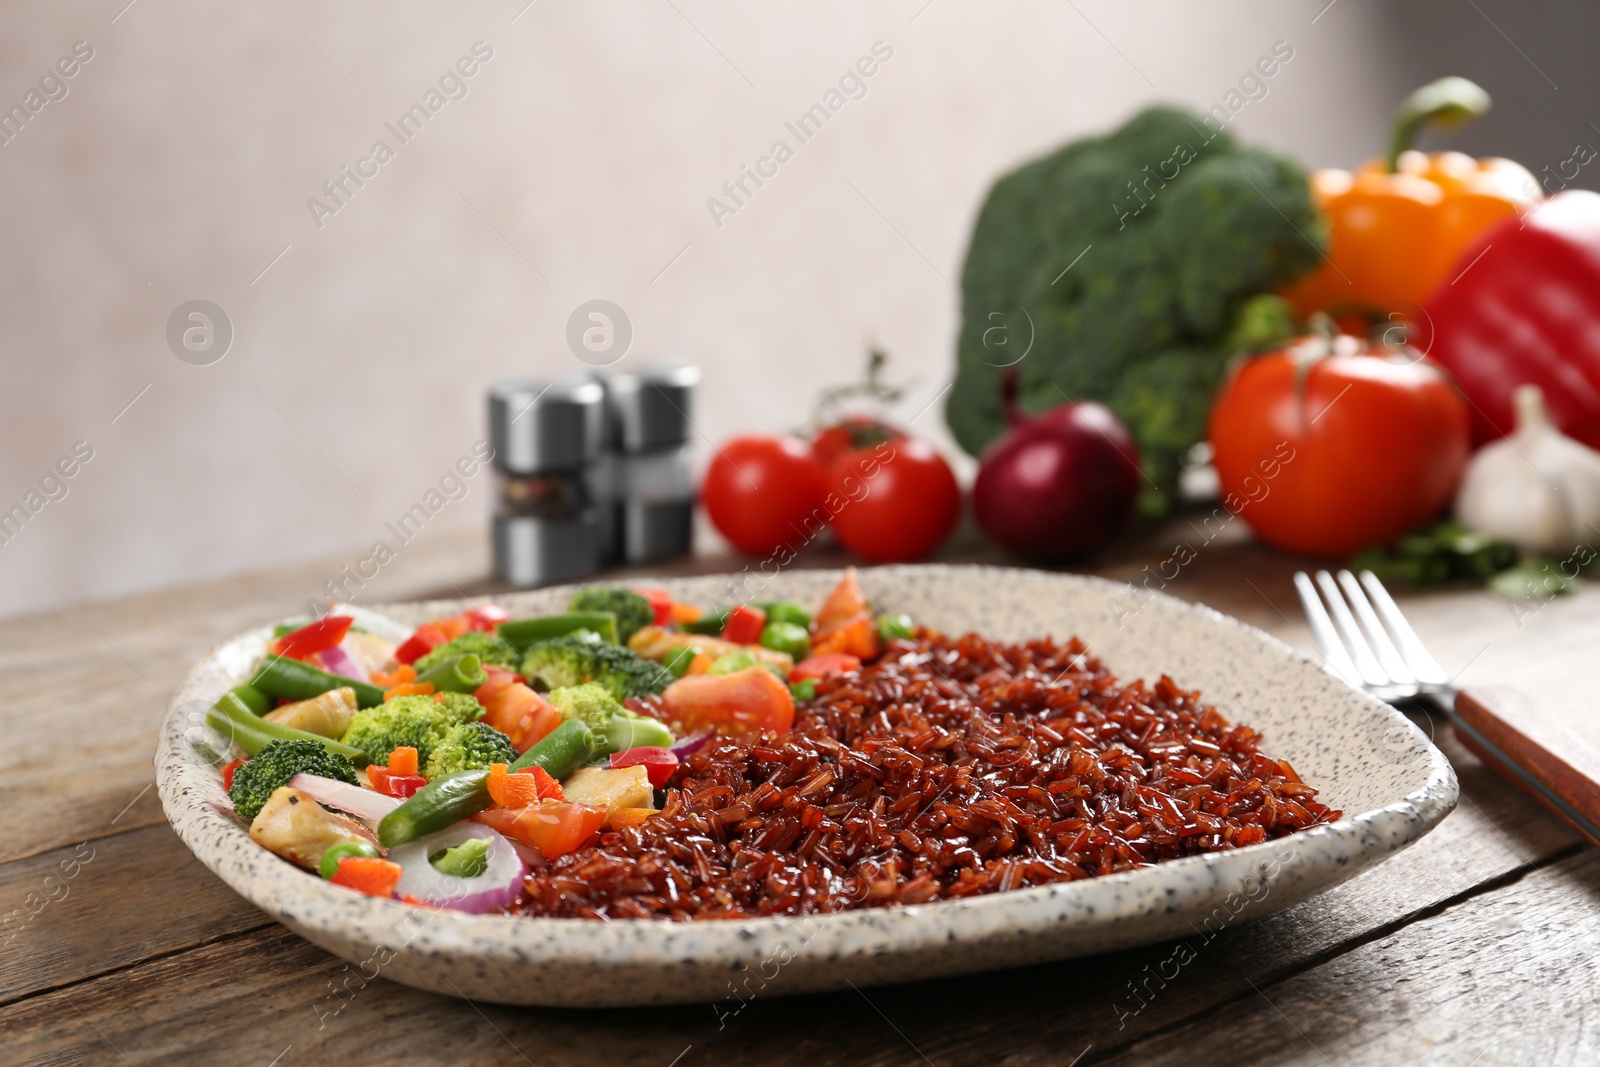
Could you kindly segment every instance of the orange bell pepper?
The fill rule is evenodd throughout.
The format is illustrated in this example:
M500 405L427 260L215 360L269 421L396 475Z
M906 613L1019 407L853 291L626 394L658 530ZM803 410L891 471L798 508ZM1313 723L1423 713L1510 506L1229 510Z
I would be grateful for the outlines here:
M1421 153L1408 148L1419 131L1430 122L1453 127L1485 113L1490 103L1487 93L1465 78L1447 77L1420 88L1401 105L1386 159L1370 161L1354 173L1334 168L1312 174L1311 193L1329 222L1329 252L1318 270L1289 287L1284 294L1302 316L1323 310L1342 320L1414 314L1426 296L1471 265L1457 261L1487 228L1534 208L1544 197L1533 175L1518 163L1500 158L1475 159L1458 152Z

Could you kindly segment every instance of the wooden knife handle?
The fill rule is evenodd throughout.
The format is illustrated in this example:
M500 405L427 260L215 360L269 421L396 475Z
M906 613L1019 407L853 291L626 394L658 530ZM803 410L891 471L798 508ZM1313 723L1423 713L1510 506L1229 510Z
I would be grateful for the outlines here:
M1511 689L1482 688L1458 692L1455 703L1458 739L1490 767L1537 800L1590 841L1600 847L1600 751L1530 697Z

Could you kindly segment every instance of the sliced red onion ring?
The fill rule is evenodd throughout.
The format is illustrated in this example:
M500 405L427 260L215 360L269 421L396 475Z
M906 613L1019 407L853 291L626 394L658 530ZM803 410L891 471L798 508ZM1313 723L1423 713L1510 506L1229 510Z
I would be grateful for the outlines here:
M670 746L670 750L680 761L700 750L716 737L716 730L709 728L705 728L680 739Z
M433 905L478 914L493 912L511 903L521 891L527 868L510 841L489 827L476 822L464 821L435 833L396 847L388 852L388 859L399 864L403 872L395 891L400 898L410 896ZM488 838L487 865L483 873L472 879L439 872L428 859L433 854L478 837Z
M299 773L289 780L289 786L301 790L318 802L370 821L378 821L401 804L402 800L348 783L308 773Z
M366 670L346 651L341 647L334 647L318 653L323 669L332 674L364 682L370 682L370 677Z

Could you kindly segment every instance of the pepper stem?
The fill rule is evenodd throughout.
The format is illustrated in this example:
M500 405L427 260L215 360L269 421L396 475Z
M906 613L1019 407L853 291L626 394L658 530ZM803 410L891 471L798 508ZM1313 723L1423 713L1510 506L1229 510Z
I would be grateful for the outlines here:
M1397 111L1385 163L1388 173L1396 172L1400 155L1411 147L1421 130L1431 122L1447 129L1456 128L1486 113L1492 104L1488 93L1475 83L1457 76L1447 76L1419 88L1405 100Z

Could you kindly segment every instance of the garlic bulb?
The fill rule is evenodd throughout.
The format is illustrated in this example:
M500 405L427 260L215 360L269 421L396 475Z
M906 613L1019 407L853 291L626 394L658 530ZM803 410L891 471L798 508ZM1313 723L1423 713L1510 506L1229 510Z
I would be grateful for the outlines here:
M1517 426L1509 437L1483 446L1470 461L1455 503L1456 517L1467 527L1479 533L1511 541L1524 549L1564 556L1580 544L1600 539L1600 453L1563 435L1549 419L1540 387L1526 383L1513 390Z

